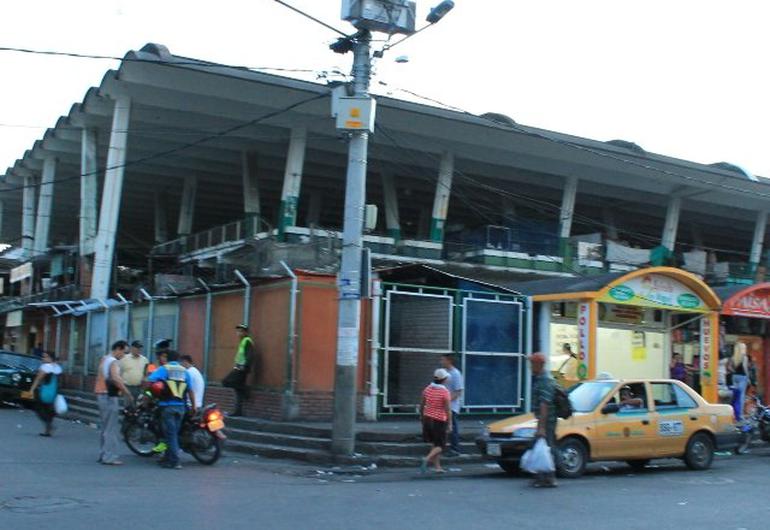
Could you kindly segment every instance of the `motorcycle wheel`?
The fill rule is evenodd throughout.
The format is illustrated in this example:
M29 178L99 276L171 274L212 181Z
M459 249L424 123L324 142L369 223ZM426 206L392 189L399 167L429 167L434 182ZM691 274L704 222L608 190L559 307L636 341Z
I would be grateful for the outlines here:
M159 439L157 435L152 429L136 423L132 423L124 427L123 433L125 443L132 452L143 457L149 457L154 454L152 450L158 443Z
M190 438L189 445L186 449L197 461L204 465L212 465L217 462L221 455L222 449L222 441L213 434L206 430L201 428L197 428L191 433Z

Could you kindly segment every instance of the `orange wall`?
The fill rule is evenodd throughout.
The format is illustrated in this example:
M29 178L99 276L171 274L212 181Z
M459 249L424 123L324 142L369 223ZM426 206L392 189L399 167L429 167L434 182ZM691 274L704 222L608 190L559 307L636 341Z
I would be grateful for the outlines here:
M243 300L242 292L215 294L212 300L212 320L209 377L212 381L220 381L232 368L237 346L237 337L235 333L235 326L241 323L242 316Z
M337 292L333 278L330 282L312 278L308 281L300 281L299 286L301 294L298 298L297 319L298 343L297 390L319 390L332 391L334 383L336 344L336 331L338 310L337 305Z
M289 312L290 284L284 280L269 285L252 288L252 302L250 327L257 351L257 360L256 375L253 380L254 385L276 389L283 389L286 378L287 345Z
M338 295L335 277L301 276L299 286L300 291L298 311L299 358L298 363L298 391L332 391L334 387L336 356L338 305ZM362 300L361 335L358 366L358 392L364 392L368 369L366 364L369 332L369 300Z
M205 297L196 297L192 298L180 298L180 313L178 337L178 349L181 354L186 354L192 356L196 364L199 368L203 366L203 358L205 327L205 310L206 308Z

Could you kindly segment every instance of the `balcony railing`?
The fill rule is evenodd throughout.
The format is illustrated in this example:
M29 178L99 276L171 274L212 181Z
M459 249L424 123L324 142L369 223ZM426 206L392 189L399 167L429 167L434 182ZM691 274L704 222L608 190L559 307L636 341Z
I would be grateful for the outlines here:
M231 244L236 244L255 237L261 234L267 236L272 232L272 227L262 219L258 217L251 217L233 222L153 246L152 252L153 256L176 256L214 248Z

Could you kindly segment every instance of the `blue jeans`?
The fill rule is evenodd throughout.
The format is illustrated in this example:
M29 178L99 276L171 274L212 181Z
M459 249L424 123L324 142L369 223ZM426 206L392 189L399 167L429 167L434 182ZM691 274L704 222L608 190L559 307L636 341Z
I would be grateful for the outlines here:
M176 465L179 461L179 454L180 450L178 437L182 424L185 413L185 407L181 405L171 405L161 407L161 421L166 443L168 446L161 461L170 465Z
M460 439L458 425L458 416L459 414L453 411L452 414L452 430L450 436L450 448L455 451L459 453L460 451Z

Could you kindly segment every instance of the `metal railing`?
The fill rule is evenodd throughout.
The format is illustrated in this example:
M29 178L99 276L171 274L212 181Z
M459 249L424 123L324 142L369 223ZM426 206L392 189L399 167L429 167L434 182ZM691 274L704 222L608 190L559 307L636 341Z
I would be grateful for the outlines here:
M160 244L154 246L151 253L157 256L161 255L172 256L213 248L223 244L240 242L255 237L258 233L272 232L272 226L261 218L254 216L226 224Z
M68 285L47 289L40 292L18 297L11 298L0 302L0 313L11 311L25 307L27 304L39 302L51 302L56 301L71 300L77 297L79 288L76 284Z

